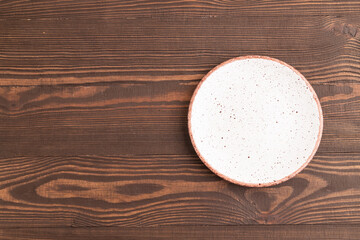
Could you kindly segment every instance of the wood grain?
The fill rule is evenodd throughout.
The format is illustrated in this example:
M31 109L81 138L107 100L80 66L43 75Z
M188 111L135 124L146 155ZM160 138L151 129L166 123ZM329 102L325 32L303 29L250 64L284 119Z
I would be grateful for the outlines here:
M359 77L360 17L312 16L300 18L291 16L271 17L239 16L235 18L225 16L211 19L173 17L155 18L103 20L12 20L0 21L0 25L3 35L0 41L0 85L40 85L124 82L133 81L199 81L211 68L232 57L255 54L278 58L292 65L302 72L313 83L348 80L358 81Z
M359 235L359 226L350 224L360 224L360 155L360 101L360 34L359 1L221 1L166 1L68 0L44 1L0 1L0 238L5 239L71 239L85 237L92 239L131 238L178 239L191 237L201 239L236 238L301 239L305 238L326 239L356 239ZM200 79L213 67L230 58L248 54L265 55L281 59L299 69L312 84L320 98L324 114L324 134L318 153L308 167L294 179L275 187L258 189L243 188L223 181L208 170L195 154L188 138L186 116L190 97ZM287 224L334 224L338 225L291 225Z
M50 227L69 226L75 227L88 226L126 226L143 227L163 225L228 225L251 224L310 224L333 223L360 223L360 188L358 183L360 178L360 157L352 154L318 154L308 167L295 178L277 186L266 188L245 188L227 182L219 178L209 171L195 155L181 155L105 156L51 157L29 157L5 158L0 160L0 226L5 227L12 227L24 225L29 227L44 226Z
M267 226L247 226L181 226L163 227L141 228L132 228L128 227L124 228L113 227L81 228L45 228L33 229L29 228L5 229L0 229L0 238L4 240L21 239L31 240L32 239L39 239L48 240L61 238L65 240L92 239L126 239L142 239L207 239L211 240L224 239L247 239L251 240L266 239L272 240L285 239L293 240L302 239L327 240L342 239L357 240L360 233L360 225L290 225L285 227L277 225Z
M260 15L296 15L304 16L313 15L342 15L357 14L356 10L360 8L360 2L348 0L339 2L327 0L317 1L306 1L302 0L290 1L263 0L259 1L244 1L246 0L234 1L228 0L224 1L208 0L210 1L196 0L151 1L152 0L119 1L115 0L97 1L84 0L78 1L73 0L67 1L63 0L53 1L32 1L20 0L18 1L2 1L0 8L0 18L13 19L11 18L22 19L66 19L70 18L83 19L101 18L105 19L128 18L135 19L139 17L158 16L168 15L172 16L176 15L185 16L216 17L225 15L238 16L243 14L259 16Z

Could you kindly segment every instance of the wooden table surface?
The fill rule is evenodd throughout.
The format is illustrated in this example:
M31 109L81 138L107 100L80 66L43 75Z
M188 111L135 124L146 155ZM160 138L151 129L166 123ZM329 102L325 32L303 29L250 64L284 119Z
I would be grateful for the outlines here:
M285 238L290 239L359 239L360 233L360 1L278 1L182 0L162 1L132 0L58 0L52 1L2 0L0 7L0 239L179 239L183 238L212 239L226 238L275 239ZM266 188L247 188L228 183L210 172L197 157L191 145L187 131L187 112L190 98L200 79L213 67L230 58L248 54L265 55L285 61L301 71L310 82L320 98L324 114L324 132L320 147L313 161L297 177L277 186Z

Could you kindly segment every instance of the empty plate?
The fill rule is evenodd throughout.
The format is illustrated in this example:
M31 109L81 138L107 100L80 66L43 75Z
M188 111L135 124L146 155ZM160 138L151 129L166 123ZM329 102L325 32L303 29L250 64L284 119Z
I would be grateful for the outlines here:
M275 185L287 180L299 173L312 159L319 145L322 133L323 121L321 106L315 92L304 76L291 66L279 60L261 56L247 56L231 59L221 64L209 72L201 81L197 87L191 100L188 117L188 124L191 141L197 153L206 166L219 176L233 183L246 186L259 187Z

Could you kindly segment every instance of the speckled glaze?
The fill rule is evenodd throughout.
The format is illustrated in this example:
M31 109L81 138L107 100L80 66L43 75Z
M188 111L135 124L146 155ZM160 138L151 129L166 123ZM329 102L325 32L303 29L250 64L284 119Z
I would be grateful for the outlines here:
M214 68L201 80L194 93L189 106L188 124L191 141L197 153L206 166L216 174L225 179L236 184L252 187L263 187L278 184L292 178L303 169L310 162L318 148L321 138L323 126L323 120L321 106L315 92L304 76L291 66L279 60L262 56L245 56L228 60Z

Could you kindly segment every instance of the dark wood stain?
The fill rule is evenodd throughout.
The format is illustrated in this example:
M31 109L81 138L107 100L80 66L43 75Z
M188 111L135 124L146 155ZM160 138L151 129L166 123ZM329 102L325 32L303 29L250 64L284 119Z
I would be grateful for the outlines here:
M358 12L360 2L356 1L214 1L120 1L116 0L96 1L18 1L0 2L0 239L55 239L103 238L130 239L179 239L183 238L226 239L244 236L250 239L309 238L320 239L359 238L359 227L360 219L359 183L360 143L360 84L360 20ZM250 54L265 55L283 60L301 71L314 87L320 98L324 114L324 134L318 153L308 167L294 179L271 188L251 189L227 183L210 172L197 157L191 145L187 131L187 113L189 101L198 82L213 67L230 58Z
M68 185L62 184L57 186L57 191L83 191L90 190L90 189L85 187L74 185Z
M132 183L134 184L128 184L121 186L116 187L116 192L125 195L135 195L148 194L156 192L161 190L165 187L163 185L157 184L146 183L140 184Z
M50 240L59 238L72 240L83 239L108 239L112 240L123 239L125 240L130 239L165 239L245 239L256 240L265 238L271 240L286 239L290 240L297 239L317 239L321 240L336 239L357 239L360 234L360 229L358 225L290 225L285 227L277 225L266 225L252 226L247 225L245 226L188 226L156 227L147 228L127 227L113 227L81 228L43 228L33 229L29 228L21 229L0 229L0 239L25 239L32 240L45 239Z
M319 153L304 171L291 180L273 187L263 188L245 188L226 182L215 175L205 167L195 154L189 155L144 155L53 157L23 157L5 158L0 160L0 206L5 211L0 211L0 224L4 227L15 227L26 221L26 226L71 226L75 227L88 226L143 226L200 224L205 225L278 224L302 224L357 223L360 211L360 201L357 194L359 188L360 174L357 170L360 166L360 157L349 153L333 153L325 154ZM60 223L53 222L54 215L62 218ZM345 219L344 216L353 216ZM166 213L166 218L162 213Z

